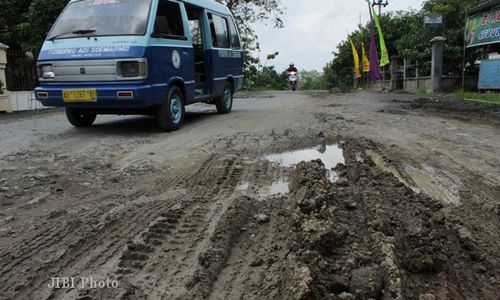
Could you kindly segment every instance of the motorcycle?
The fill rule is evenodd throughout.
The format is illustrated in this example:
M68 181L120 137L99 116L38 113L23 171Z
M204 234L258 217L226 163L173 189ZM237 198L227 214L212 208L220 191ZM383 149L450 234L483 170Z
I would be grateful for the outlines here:
M289 78L288 78L292 91L295 91L297 88L298 76L297 72L289 72Z

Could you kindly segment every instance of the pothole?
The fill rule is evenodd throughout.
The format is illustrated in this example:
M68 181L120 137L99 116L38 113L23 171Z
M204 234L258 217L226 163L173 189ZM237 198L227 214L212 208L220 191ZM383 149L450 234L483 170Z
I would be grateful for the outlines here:
M264 156L266 160L277 163L282 166L292 168L302 161L310 161L320 159L327 170L326 176L331 182L335 182L339 178L333 169L340 163L344 164L345 160L343 154L343 150L337 144L325 145L327 146L320 145L313 148L292 151Z
M328 180L335 183L338 179L338 175L333 169L340 163L344 164L345 160L343 154L343 150L336 144L332 144L330 145L319 145L315 147L306 149L285 152L283 153L266 155L261 158L277 164L283 168L292 168L302 161L310 161L320 159L327 170L325 175ZM258 199L262 200L272 196L284 195L289 192L289 181L287 175L282 174L279 179L274 179L271 184L265 186L252 184L248 181L241 182L237 185L236 190L245 194L252 195Z

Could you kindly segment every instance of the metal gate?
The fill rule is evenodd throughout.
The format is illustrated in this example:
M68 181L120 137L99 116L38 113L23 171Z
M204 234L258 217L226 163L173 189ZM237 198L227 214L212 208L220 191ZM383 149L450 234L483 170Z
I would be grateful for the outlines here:
M7 64L5 72L6 72L6 86L8 90L13 91L30 91L34 89L37 84L36 63L28 58L22 51L8 49L7 52Z

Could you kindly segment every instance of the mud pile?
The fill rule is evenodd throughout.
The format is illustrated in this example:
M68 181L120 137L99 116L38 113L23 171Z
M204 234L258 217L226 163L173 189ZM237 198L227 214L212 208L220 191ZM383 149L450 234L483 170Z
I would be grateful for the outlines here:
M435 113L450 115L454 115L458 117L467 118L489 119L496 121L500 121L500 106L490 104L471 101L462 101L446 98L433 99L425 98L419 98L408 104L403 104L403 108L414 110L423 110Z
M495 255L488 255L488 249L480 249L473 236L447 213L446 208L440 203L424 195L417 194L391 174L381 171L369 158L361 156L359 150L364 148L363 142L351 141L345 145L346 167L338 166L340 179L334 185L324 179L325 169L320 160L300 163L291 175L290 196L295 202L294 222L290 257L296 264L291 286L286 297L297 299L473 299L492 299L498 297L498 262Z

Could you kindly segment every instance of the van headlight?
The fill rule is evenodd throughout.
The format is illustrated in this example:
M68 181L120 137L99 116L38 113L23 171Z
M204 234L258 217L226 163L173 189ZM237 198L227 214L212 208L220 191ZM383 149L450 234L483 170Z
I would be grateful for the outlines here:
M118 76L126 78L146 78L147 74L147 65L146 61L119 61L117 64L117 72Z
M43 64L38 66L38 74L39 78L44 79L51 79L55 78L55 74L53 69L53 65L51 64Z

